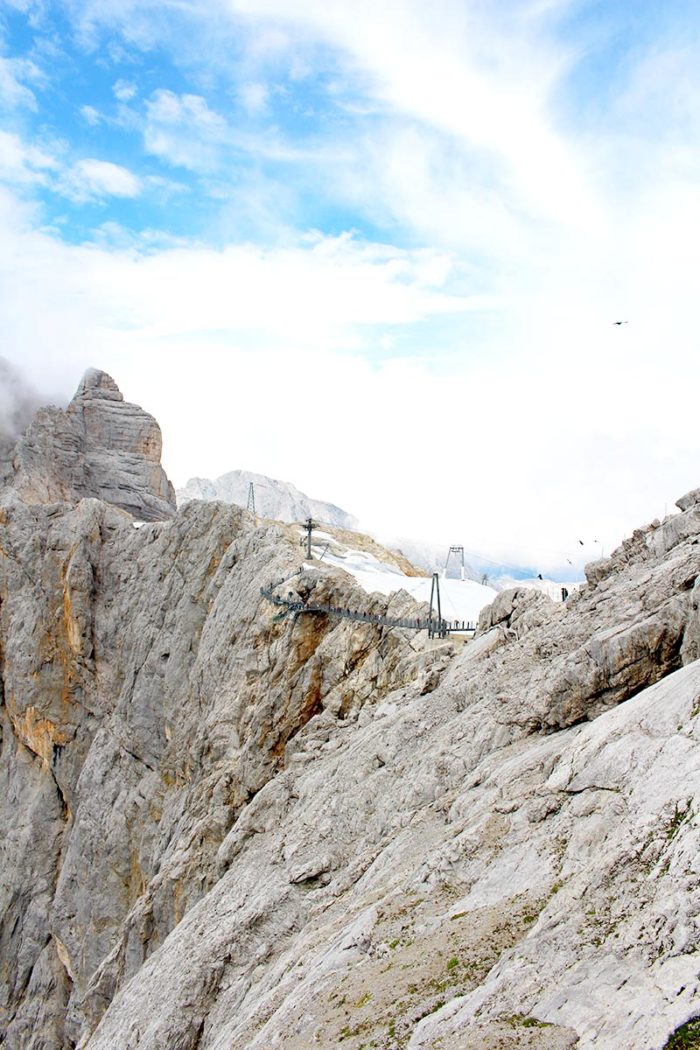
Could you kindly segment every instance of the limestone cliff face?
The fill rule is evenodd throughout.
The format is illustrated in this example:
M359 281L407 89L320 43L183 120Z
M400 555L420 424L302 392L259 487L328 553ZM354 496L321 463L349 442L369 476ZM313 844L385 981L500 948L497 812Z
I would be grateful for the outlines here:
M261 601L260 584L292 574L298 566L298 536L283 526L258 526L247 512L220 504L190 504L174 521L135 528L127 515L97 500L82 500L73 510L25 505L10 489L4 499L0 576L3 706L0 806L4 836L1 955L9 1047L70 1047L96 1024L118 986L135 973L189 910L219 879L217 850L249 800L291 759L298 731L313 719L319 747L371 697L375 702L398 684L411 681L418 689L442 662L413 649L410 639L311 619L276 620L277 608ZM333 592L348 604L363 601L347 579L338 578ZM312 573L296 584L303 589L328 587ZM376 598L378 612L390 607L387 599ZM401 599L390 605L401 613Z
M174 490L160 464L162 442L160 429L154 418L135 405L125 402L114 380L104 372L90 370L86 374L67 409L47 408L38 411L29 427L16 444L13 457L14 479L11 483L27 503L74 502L84 497L96 497L126 510L138 518L150 521L171 517L175 508Z
M290 616L261 598L260 587L279 580L278 593L401 616L417 611L408 595L366 597L342 571L319 564L300 573L299 531L218 503L191 503L170 519L136 527L128 513L101 499L45 504L7 488L0 499L0 827L0 1004L4 1041L11 1050L254 1050L359 1047L466 1050L521 1047L661 1050L671 1031L697 1012L700 893L698 798L700 791L700 491L680 501L681 513L638 532L610 559L590 567L588 586L562 606L534 592L506 591L485 611L473 643L430 645L422 634L306 614ZM120 405L118 398L87 394L76 411L86 432L103 434L104 403Z

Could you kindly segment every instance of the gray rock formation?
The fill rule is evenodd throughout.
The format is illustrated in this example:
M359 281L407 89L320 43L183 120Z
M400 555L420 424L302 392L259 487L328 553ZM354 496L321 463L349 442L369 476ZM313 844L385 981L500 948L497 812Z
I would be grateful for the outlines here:
M12 485L27 503L75 502L84 497L97 497L143 520L151 521L171 517L175 509L174 490L160 464L162 442L160 429L154 418L137 406L126 402L113 380L104 372L89 370L66 410L52 407L40 409L14 447Z
M73 506L31 504L7 488L0 499L1 862L0 993L5 1045L14 1050L251 1050L376 1047L385 1050L493 1050L497 1047L661 1050L672 1031L698 1012L700 720L699 617L700 503L688 496L680 514L639 531L605 562L589 567L587 585L562 606L533 591L504 591L482 616L476 639L465 645L428 642L424 635L305 613L294 616L261 598L260 587L281 579L275 593L400 616L419 612L407 594L366 596L342 570L319 564L299 574L298 530L219 503L190 503L171 520L135 527L128 514L100 500L84 499Z
M259 516L288 523L299 522L310 516L319 521L344 529L356 530L358 522L352 515L331 503L313 499L298 490L293 484L244 470L233 470L213 480L202 478L191 478L186 486L176 492L178 507L194 500L219 501L247 508L250 483L254 485L255 509Z
M274 525L256 527L244 510L219 504L192 503L172 522L134 528L127 516L97 500L84 500L67 515L54 507L28 507L9 489L4 500L5 538L2 585L3 689L2 820L5 836L2 955L10 974L2 1005L9 1011L9 1046L66 1046L96 1023L118 986L135 973L190 908L218 881L217 849L239 814L295 749L297 732L315 716L319 747L339 725L349 724L369 696L375 701L402 682L419 687L441 662L414 649L406 637L340 625L331 630L317 618L277 622L275 607L261 602L259 584L291 573L298 563L297 531ZM365 601L345 574L339 574L332 593L347 606ZM324 597L330 582L312 572L296 583L300 594ZM376 610L402 612L408 598L377 599Z

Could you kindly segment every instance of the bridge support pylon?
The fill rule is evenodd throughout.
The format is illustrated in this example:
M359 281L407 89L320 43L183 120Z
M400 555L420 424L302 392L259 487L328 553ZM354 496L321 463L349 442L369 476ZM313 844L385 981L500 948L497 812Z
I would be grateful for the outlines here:
M429 638L440 637L444 637L444 627L441 612L441 604L439 584L439 574L436 572L432 575L428 629ZM437 621L434 620L433 613L434 606L437 610Z

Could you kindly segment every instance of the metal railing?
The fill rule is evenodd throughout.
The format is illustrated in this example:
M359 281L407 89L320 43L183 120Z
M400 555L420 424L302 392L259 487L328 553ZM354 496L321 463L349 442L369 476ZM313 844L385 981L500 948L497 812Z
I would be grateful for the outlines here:
M476 625L470 621L450 621L433 618L398 618L321 603L303 601L292 597L282 598L274 593L275 588L286 582L286 578L260 590L261 596L273 604L285 608L288 612L296 614L311 613L323 614L337 618L383 626L401 628L412 630L428 630L431 636L443 638L450 634L474 632Z

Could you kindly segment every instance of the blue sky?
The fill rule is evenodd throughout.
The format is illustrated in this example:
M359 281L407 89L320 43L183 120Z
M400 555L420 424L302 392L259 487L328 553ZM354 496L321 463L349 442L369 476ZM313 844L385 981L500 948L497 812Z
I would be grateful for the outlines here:
M357 161L356 150L368 128L382 119L364 107L361 79L338 73L339 59L332 46L295 45L275 38L275 26L262 23L259 34L242 18L229 17L216 5L145 5L124 10L66 4L5 7L4 57L21 103L6 126L31 138L49 157L59 158L63 177L49 179L42 197L46 220L60 224L65 239L80 242L109 221L136 232L156 229L172 236L196 238L217 246L236 236L274 243L289 230L319 229L329 234L349 231L375 239L383 229L399 240L411 235L374 209L356 205L351 187L339 186L335 171ZM264 33L271 40L255 54Z
M0 303L5 323L5 355L51 395L69 396L86 366L109 369L128 397L153 411L164 429L166 466L176 483L242 466L285 478L321 498L332 499L388 533L435 538L554 572L610 546L700 482L694 403L698 355L696 314L700 207L700 17L694 4L565 0L445 0L429 5L412 0L211 0L205 3L148 0L0 0Z

